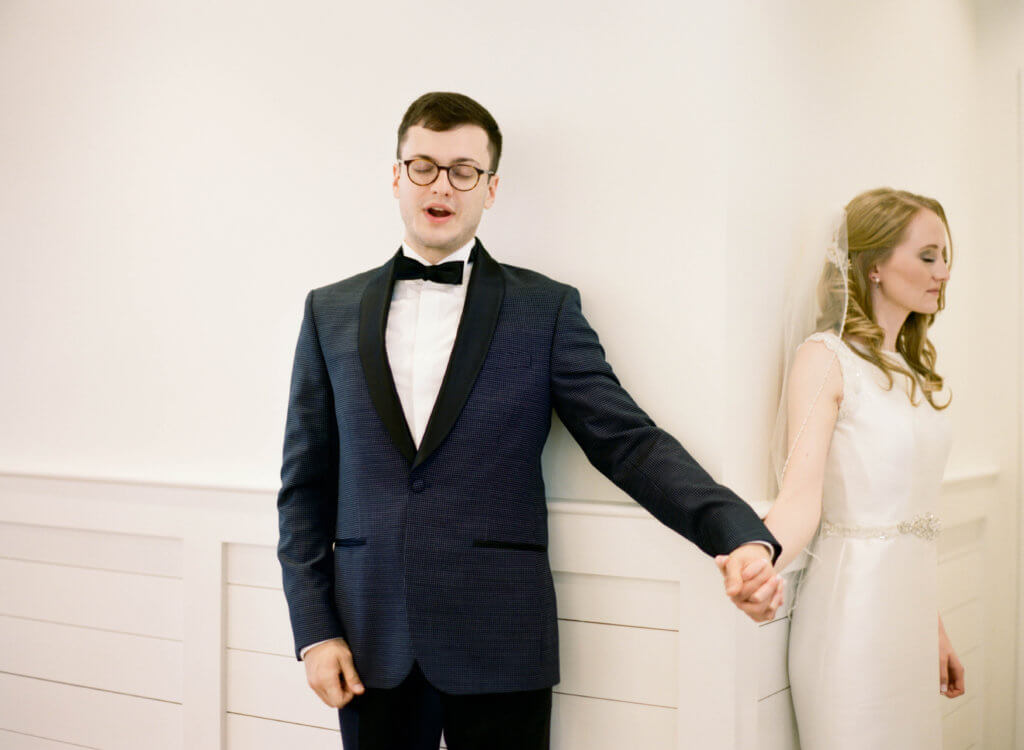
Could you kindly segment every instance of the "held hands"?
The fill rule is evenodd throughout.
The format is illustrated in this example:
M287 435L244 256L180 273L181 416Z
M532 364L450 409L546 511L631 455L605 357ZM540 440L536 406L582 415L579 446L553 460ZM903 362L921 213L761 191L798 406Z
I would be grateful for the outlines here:
M955 698L965 693L965 669L955 653L940 616L939 621L939 660L940 692L948 698Z
M784 583L780 576L775 575L768 549L760 544L754 543L740 546L727 556L721 554L714 559L723 575L726 593L736 606L757 623L771 621L784 599Z
M314 646L303 657L308 684L328 707L341 708L356 696L364 693L365 689L355 669L352 654L344 639L336 638Z

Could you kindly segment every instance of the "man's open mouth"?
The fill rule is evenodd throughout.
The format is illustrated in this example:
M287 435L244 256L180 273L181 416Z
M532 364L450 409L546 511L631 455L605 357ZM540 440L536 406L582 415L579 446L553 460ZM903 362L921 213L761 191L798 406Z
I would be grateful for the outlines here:
M437 206L427 207L426 211L429 215L436 218L442 218L453 215L453 212L443 207Z

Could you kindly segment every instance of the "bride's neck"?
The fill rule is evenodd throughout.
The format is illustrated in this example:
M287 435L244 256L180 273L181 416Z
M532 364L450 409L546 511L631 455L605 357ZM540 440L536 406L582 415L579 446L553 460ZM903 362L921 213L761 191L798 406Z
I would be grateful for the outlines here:
M895 352L899 334L909 314L909 310L892 304L878 295L873 301L875 322L881 327L884 333L882 348L885 351Z

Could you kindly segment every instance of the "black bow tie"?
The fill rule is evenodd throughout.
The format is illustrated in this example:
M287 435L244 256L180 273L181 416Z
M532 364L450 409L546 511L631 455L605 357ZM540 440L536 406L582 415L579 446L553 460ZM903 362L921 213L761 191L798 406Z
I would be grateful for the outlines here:
M464 261L451 261L435 265L425 265L413 259L400 254L396 259L396 269L395 276L396 280L422 279L442 284L462 284Z

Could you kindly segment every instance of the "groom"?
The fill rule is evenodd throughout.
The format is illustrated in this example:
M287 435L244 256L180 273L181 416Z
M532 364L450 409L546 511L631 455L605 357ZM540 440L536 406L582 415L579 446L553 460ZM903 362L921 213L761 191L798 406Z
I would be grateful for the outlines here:
M328 705L339 707L344 750L437 749L442 727L451 750L547 749L553 684L559 681L555 596L547 553L548 534L541 457L554 410L596 467L664 523L712 555L727 554L727 592L755 621L772 617L780 599L770 563L781 549L748 505L709 476L672 436L659 429L620 386L583 314L577 290L536 273L496 262L475 237L483 211L493 205L497 190L502 134L488 110L460 93L429 93L412 102L400 125L392 186L405 227L403 247L383 265L308 294L293 367L279 498L279 552L297 655L304 660L309 684Z

